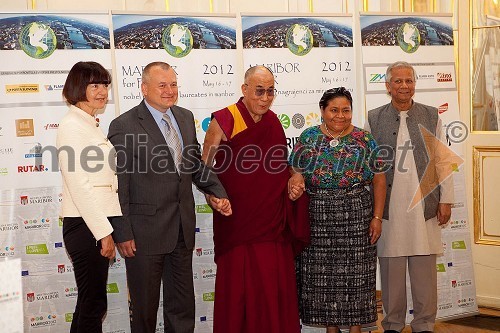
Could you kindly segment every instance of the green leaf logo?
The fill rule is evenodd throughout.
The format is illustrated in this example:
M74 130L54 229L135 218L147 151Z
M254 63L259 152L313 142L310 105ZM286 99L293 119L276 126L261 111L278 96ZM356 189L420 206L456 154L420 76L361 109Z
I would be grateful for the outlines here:
M281 123L283 128L286 129L290 126L291 123L290 118L288 115L284 114L280 114L278 117Z

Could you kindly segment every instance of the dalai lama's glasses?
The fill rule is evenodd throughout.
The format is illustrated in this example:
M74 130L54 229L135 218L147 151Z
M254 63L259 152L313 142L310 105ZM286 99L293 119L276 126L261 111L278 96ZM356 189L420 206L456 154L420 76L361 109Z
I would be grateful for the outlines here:
M271 97L275 96L276 92L276 89L274 88L270 88L266 89L262 88L255 88L255 96L260 97L267 93L267 96ZM244 84L247 86L248 88L248 84Z

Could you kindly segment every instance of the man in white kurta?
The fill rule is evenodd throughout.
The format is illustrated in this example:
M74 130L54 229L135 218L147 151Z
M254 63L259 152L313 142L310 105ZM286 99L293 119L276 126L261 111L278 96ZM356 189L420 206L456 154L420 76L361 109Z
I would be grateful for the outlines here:
M414 102L412 98L415 92L415 73L412 66L404 62L397 62L388 67L386 78L386 87L392 99L390 103L369 112L367 129L371 130L380 147L389 147L392 152L390 168L386 174L388 178L388 198L384 212L382 234L378 242L377 248L381 271L382 298L385 315L382 325L386 333L400 332L404 329L407 310L406 283L406 271L407 267L410 278L414 318L411 323L412 332L432 332L437 312L437 284L436 255L442 253L441 228L450 219L453 200L452 164L451 155L443 145L439 146L439 141L445 142L441 121L435 108ZM423 174L431 172L431 178L426 178ZM419 126L425 128L423 133ZM429 135L436 140L429 139Z

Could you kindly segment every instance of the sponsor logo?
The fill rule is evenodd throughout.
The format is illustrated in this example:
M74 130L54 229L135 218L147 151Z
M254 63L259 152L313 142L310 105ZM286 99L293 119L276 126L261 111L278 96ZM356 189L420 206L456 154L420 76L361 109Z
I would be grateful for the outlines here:
M53 200L52 196L46 195L48 196L40 196L30 197L26 195L24 196L20 196L20 201L21 205L36 204L40 204L51 203L54 201Z
M440 263L441 264L437 264L436 267L438 273L441 273L446 272L446 269L444 264Z
M17 119L15 120L16 128L16 135L17 137L21 137L34 136L34 124L33 119Z
M78 288L76 287L65 287L64 290L64 296L67 298L76 298L78 295Z
M64 84L54 84L50 85L50 84L48 85L44 85L44 87L46 91L50 91L63 90Z
M15 231L19 230L19 225L16 223L9 223L7 224L0 224L0 231Z
M111 270L115 270L119 269L124 268L124 262L122 258L118 258L116 256L111 265L110 264L110 268Z
M211 214L213 212L211 208L208 204L202 204L200 205L196 205L195 207L196 209L196 213L204 213Z
M69 264L58 264L57 267L57 271L59 274L72 273L73 271L73 265Z
M3 136L2 132L3 128L4 127L0 127L0 136Z
M213 302L215 299L215 292L206 292L208 293L203 293L202 295L203 301L208 302Z
M453 303L448 303L444 304L440 304L438 307L439 310L445 310L449 309L453 307Z
M34 302L35 300L35 293L27 293L26 298L27 302Z
M201 256L202 254L202 248L197 248L195 253L196 253L197 256Z
M27 245L26 248L26 254L39 254L44 255L49 254L49 252L46 244L34 244L32 245Z
M44 125L44 129L47 130L58 129L59 125L59 123L46 123L48 124Z
M441 114L447 111L448 111L449 104L447 103L445 103L441 105L438 108L438 113Z
M41 158L42 156L41 152L42 148L42 145L39 143L35 143L24 156L26 158Z
M437 82L452 82L452 74L450 73L437 73Z
M472 280L468 279L464 280L459 280L461 281L452 280L451 283L452 287L455 288L471 286L472 284Z
M41 327L53 326L56 325L57 321L57 315L53 314L50 314L46 316L39 316L31 317L30 320L30 327L36 328Z
M73 313L65 313L65 322L70 323L72 322L73 318Z
M15 85L7 85L5 86L6 92L7 94L22 93L37 93L40 91L39 86L39 84L19 84Z
M452 220L450 223L450 228L451 230L464 229L468 229L468 225L466 220Z
M43 230L50 229L50 219L48 218L42 218L40 219L27 219L23 221L24 226L24 230Z
M8 168L4 167L0 167L0 176L7 176L8 174Z
M107 284L106 289L107 293L110 294L117 294L119 293L119 289L117 283L109 283L111 284Z
M15 250L14 246L7 246L0 248L0 258L13 257L15 254L14 250Z
M465 241L461 240L459 241L453 241L452 244L452 249L465 250L466 248L466 246Z
M290 117L288 115L284 114L280 114L279 116L278 114L278 119L279 119L283 128L286 129L290 126Z
M1 294L0 295L0 303L2 302L11 301L19 298L21 294L21 293L17 291L12 291L14 292L8 292Z
M216 278L216 270L212 268L208 268L210 269L203 269L202 272L202 279L206 280L207 279L211 280Z
M199 276L198 272L193 272L193 280L199 280Z
M471 297L467 298L463 298L458 300L457 303L458 303L458 307L462 308L471 307L475 305L475 299Z
M303 115L298 113L297 113L293 115L292 120L292 124L295 128L300 129L305 125L305 119Z
M214 249L212 248L205 248L207 249L200 248L196 248L196 254L197 256L201 256L214 255Z
M211 121L211 118L210 117L206 117L202 122L202 128L205 133L208 129L209 125Z
M5 148L0 148L0 155L9 155L13 154L14 150L13 148L9 147Z
M31 173L44 172L50 170L42 164L38 164L40 165L18 165L17 167L18 173Z
M423 80L434 79L435 77L435 75L433 74L418 74L417 76L417 80Z
M315 113L309 113L306 117L306 124L308 127L319 124L320 120L320 117Z
M385 74L378 73L374 73L376 74L370 74L369 84L370 83L385 83L386 78L386 74L384 73Z

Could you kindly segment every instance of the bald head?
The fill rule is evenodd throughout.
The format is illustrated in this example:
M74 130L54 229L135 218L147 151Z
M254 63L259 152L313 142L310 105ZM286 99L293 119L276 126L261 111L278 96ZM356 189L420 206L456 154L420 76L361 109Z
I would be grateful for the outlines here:
M244 84L248 84L252 77L256 76L257 75L264 75L268 76L268 75L272 76L274 81L274 75L270 69L266 67L261 65L257 65L257 66L250 67L245 73L244 78Z

